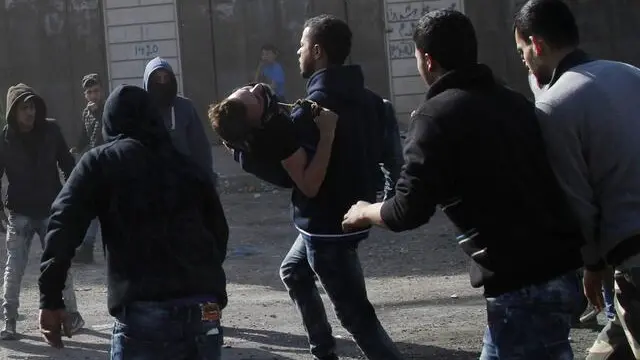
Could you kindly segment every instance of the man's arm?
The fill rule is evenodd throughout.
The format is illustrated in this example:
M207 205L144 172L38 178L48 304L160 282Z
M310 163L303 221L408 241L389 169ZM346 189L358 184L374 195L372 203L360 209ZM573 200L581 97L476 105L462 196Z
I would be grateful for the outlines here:
M56 123L52 123L54 134L56 141L56 157L58 165L64 176L65 180L69 179L71 173L75 165L75 161L73 156L70 152L66 142L59 127Z
M436 205L441 202L445 186L448 158L445 140L436 122L431 117L417 113L413 115L407 138L407 143L404 150L405 163L396 186L396 193L394 197L382 203L372 204L361 202L353 206L351 210L345 216L343 227L350 230L367 227L372 224L385 227L393 231L398 232L416 228L426 223L434 213Z
M227 220L218 193L213 189L205 189L205 205L204 210L205 214L205 225L214 236L215 237L216 245L221 261L224 261L227 253L227 247L229 235L229 229Z
M537 102L538 116L551 165L562 188L567 196L571 207L578 218L586 243L582 250L583 260L586 268L595 271L604 269L605 263L600 253L596 237L599 225L600 212L595 200L594 193L590 183L587 164L583 154L582 136L578 132L580 128L578 122L582 115L579 110L566 110L562 107L554 107L542 102Z
M64 308L62 293L69 268L76 249L82 242L87 229L90 223L97 215L96 200L100 193L105 190L100 184L102 177L99 173L97 166L97 161L93 152L84 156L63 187L53 204L45 241L46 245L41 260L41 273L38 281L40 292L40 309L56 310Z
M304 149L300 147L290 156L282 161L282 166L288 171L290 177L300 191L307 197L312 198L316 196L324 180L330 160L335 128L338 115L326 109L322 109L320 115L313 120L317 124L319 131L319 139L316 145L314 154L310 156ZM289 137L295 137L294 129L291 127L293 133Z
M187 127L187 141L190 148L190 152L194 159L212 178L214 185L217 181L217 177L213 170L213 159L211 147L204 128L203 124L200 119L196 110L190 102L192 116Z
M89 139L86 128L84 122L84 117L85 119L87 109L84 109L81 115L81 120L80 133L74 147L72 149L74 153L81 154L88 150L89 144Z

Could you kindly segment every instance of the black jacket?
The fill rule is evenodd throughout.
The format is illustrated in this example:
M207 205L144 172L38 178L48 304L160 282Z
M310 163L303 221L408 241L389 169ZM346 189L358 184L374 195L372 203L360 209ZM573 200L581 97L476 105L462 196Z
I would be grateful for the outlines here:
M368 230L347 234L343 233L341 225L344 214L349 210L350 206L359 200L375 201L380 173L379 164L382 158L382 149L384 141L384 109L381 98L374 96L364 86L364 78L360 67L356 65L331 67L318 71L311 76L307 84L307 98L337 113L339 117L337 122L330 160L324 180L317 195L313 198L308 198L300 191L294 187L292 198L295 225L305 237L322 240L359 240L368 236ZM319 138L319 130L313 121L309 121L303 108L298 107L292 111L291 115L298 131L298 138L302 146L310 156L314 156Z
M89 151L81 159L53 205L42 261L39 283L41 295L41 308L54 309L63 307L62 294L65 278L76 249L81 243L91 220L97 216L101 224L102 238L107 252L108 284L108 306L111 314L116 315L127 304L137 301L168 301L176 299L214 297L223 308L227 302L225 274L222 265L226 252L228 236L228 227L224 213L209 174L175 149L159 115L155 114L146 91L134 86L120 86L110 95L105 105L103 134L108 142Z
M584 242L579 226L553 173L549 164L534 107L524 96L496 83L490 69L482 64L473 67L449 72L431 86L426 99L412 117L404 152L405 164L396 188L396 196L383 204L381 212L384 222L391 230L400 231L415 228L427 222L438 204L460 230L459 242L462 248L473 260L471 271L472 286L484 286L486 295L492 296L551 279L581 266L580 249Z
M3 129L0 141L0 178L2 173L6 173L8 184L6 199L3 205L11 211L34 218L44 218L48 216L51 204L62 187L59 169L68 178L74 166L74 161L58 125L51 119L46 119L47 111L45 103L31 88L24 84L18 84L9 88L7 95L6 119L8 124ZM36 109L34 127L30 132L20 132L16 123L16 106L28 98L33 99Z

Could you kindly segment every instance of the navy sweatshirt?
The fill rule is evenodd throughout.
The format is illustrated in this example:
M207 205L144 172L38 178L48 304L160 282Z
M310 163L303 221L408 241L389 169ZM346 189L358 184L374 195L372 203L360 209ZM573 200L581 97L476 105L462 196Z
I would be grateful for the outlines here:
M306 239L316 240L360 240L368 236L369 229L347 234L342 232L341 223L344 215L357 200L376 201L376 180L379 176L379 164L381 157L381 149L384 133L379 112L380 106L370 92L365 89L363 75L360 67L355 65L323 68L312 75L307 84L307 99L314 101L338 114L339 118L337 123L330 161L324 181L317 196L310 199L294 187L292 195L293 214L295 226ZM310 157L314 155L319 137L319 130L315 124L301 108L297 108L292 111L292 118L296 126L299 141Z

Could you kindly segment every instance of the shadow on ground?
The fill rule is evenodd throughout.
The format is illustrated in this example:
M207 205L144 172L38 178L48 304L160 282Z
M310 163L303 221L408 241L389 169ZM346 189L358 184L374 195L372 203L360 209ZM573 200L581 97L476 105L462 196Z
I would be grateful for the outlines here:
M268 286L278 290L284 289L278 276L279 266L297 235L290 218L289 196L286 191L256 194L227 194L222 198L231 228L228 257L225 266L230 283ZM429 224L413 231L402 233L394 233L380 229L374 229L370 238L361 243L359 254L367 277L445 276L467 273L468 263L464 255L457 247L451 225L439 212Z
M46 344L42 338L36 336L21 334L19 340L13 341L4 341L0 342L0 347L14 351L22 355L31 355L27 358L38 358L40 357L48 359L73 358L76 359L104 359L108 357L110 345L103 343L99 344L87 342L81 342L70 339L63 339L65 346L63 349L56 349Z
M266 330L237 328L225 328L225 337L231 337L256 343L261 345L262 350L290 354L290 356L282 357L271 355L271 357L257 357L254 359L284 359L301 357L308 354L308 342L305 336L291 334ZM434 346L413 344L411 343L397 342L396 344L406 359L424 359L429 358L445 360L466 360L477 359L480 354L473 352L447 349ZM354 342L346 339L337 338L336 341L338 355L347 357L360 358L362 355ZM240 350L244 356L244 350Z

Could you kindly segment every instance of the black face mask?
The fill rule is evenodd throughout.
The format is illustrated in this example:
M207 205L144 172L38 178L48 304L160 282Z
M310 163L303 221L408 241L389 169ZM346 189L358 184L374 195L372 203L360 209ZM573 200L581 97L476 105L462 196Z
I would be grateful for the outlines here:
M175 87L172 82L166 83L159 83L151 82L148 87L148 91L151 98L154 104L161 107L166 107L171 106L174 99L176 95Z

